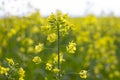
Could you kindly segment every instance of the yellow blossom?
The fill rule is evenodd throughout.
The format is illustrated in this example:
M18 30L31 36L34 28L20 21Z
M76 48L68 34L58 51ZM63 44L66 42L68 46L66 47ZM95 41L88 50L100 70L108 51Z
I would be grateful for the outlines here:
M9 38L16 34L17 31L15 29L11 29L9 33L7 35Z
M69 41L69 44L66 48L69 53L75 53L76 49L76 42L75 44L72 40L70 43Z
M20 77L19 80L24 80L23 77Z
M55 52L53 55L53 59L54 63L58 63L58 56ZM60 63L64 62L65 60L63 57L63 55L64 54L60 53Z
M34 42L32 39L28 38L25 39L28 44L28 45L32 45Z
M58 73L60 70L59 69L55 67L52 71L55 73Z
M46 70L51 70L52 68L52 67L51 63L46 63Z
M25 48L24 47L20 47L20 50L22 53L25 52Z
M37 26L33 26L32 29L33 34L34 33L38 33L39 31L39 27Z
M6 58L7 62L11 65L14 65L14 62L12 58L8 59L10 58Z
M41 30L42 32L46 32L46 31L50 30L51 27L48 25L44 26L41 26Z
M39 56L35 56L37 57L34 57L32 61L36 63L37 64L39 64L41 62L41 58Z
M114 75L116 76L120 76L120 71L116 71L118 70L114 71Z
M54 23L54 22L56 19L56 15L52 13L48 18L48 22L53 23Z
M35 52L41 52L43 49L44 44L40 43L39 44L35 46Z
M55 42L56 38L57 40L57 35L54 33L52 33L47 36L47 40L50 42Z
M18 73L20 77L19 76L19 80L24 80L23 77L25 77L25 72L23 68L21 68L23 67L19 68Z
M27 52L29 53L34 51L34 49L31 45L29 48L28 46Z
M0 74L8 75L8 71L11 69L0 66Z
M83 78L87 78L87 71L85 70L81 70L79 73L80 77Z

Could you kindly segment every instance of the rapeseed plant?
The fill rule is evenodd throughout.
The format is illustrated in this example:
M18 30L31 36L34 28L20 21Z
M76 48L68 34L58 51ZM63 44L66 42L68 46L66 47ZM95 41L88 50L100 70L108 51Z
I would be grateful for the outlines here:
M57 13L58 14L53 14L48 17L46 23L46 19L41 19L40 15L36 14L34 15L22 18L14 17L2 19L0 19L0 52L0 65L4 65L0 67L0 73L2 76L0 75L0 80L5 80L5 77L9 77L10 76L14 77L14 80L24 80L24 78L28 80L35 79L44 79L46 76L46 80L53 80L53 76L58 77L59 72L61 76L60 75L61 80L64 79L72 80L74 78L75 80L79 80L79 78L74 76L64 75L64 73L66 74L70 72L71 71L76 71L82 68L78 66L78 64L82 65L84 68L88 68L90 69L89 73L89 77L87 74L87 70L80 71L79 73L74 72L77 74L82 78L85 79L85 78L97 80L105 79L114 80L118 80L120 79L119 74L120 76L119 67L119 51L120 53L119 47L120 39L119 41L120 29L119 22L120 22L119 18L115 17L107 18L98 18L94 16L87 16L87 17L72 19L71 17L70 20L75 24L74 28L73 26L68 20L68 16L60 13L59 14ZM20 67L27 69L25 73L27 74L27 75L23 77L17 76L18 74L19 76L18 71ZM41 64L36 66L32 65L33 56L37 56L43 59L42 60L36 59L34 63L38 63L40 62ZM76 54L72 56L67 56L70 54L66 54L64 53L69 53L73 54L76 53ZM8 58L11 56L15 56L15 60L11 59L13 58ZM17 65L17 67L15 62L13 61L15 61L21 62ZM56 38L52 36L53 32L56 36ZM20 54L22 53L34 53L32 54ZM43 53L41 54L33 54L35 53ZM58 50L58 43L59 43L59 51ZM92 76L93 73L96 76ZM39 43L39 39L41 43L40 42L40 46ZM58 58L58 53L59 53L59 57ZM49 35L49 39L47 39L48 37ZM5 63L4 59L6 59ZM59 66L58 68L58 64L59 62ZM34 44L38 43L37 45ZM58 33L59 31L59 37ZM58 36L59 40L58 42ZM7 79L10 80L10 78Z

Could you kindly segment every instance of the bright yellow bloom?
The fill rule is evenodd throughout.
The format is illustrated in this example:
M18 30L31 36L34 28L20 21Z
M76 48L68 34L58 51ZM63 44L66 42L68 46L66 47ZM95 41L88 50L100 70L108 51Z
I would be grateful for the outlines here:
M16 34L17 31L15 29L11 29L9 33L7 35L9 38Z
M46 70L51 70L52 68L52 67L51 63L46 63Z
M116 76L120 76L120 71L116 71L118 70L114 71L114 75Z
M39 64L41 62L41 58L39 56L35 56L37 57L34 57L32 61L36 63L37 64Z
M19 80L24 80L23 77L20 77Z
M52 71L55 73L58 73L60 70L59 69L55 67Z
M22 67L20 68L19 69L18 73L20 77L19 76L19 80L24 80L23 77L25 77L25 72L23 68Z
M85 70L81 70L79 73L80 77L83 78L87 78L87 71Z
M31 39L29 38L28 38L26 40L30 46L31 45L35 42Z
M8 75L8 71L11 69L0 66L0 74Z
M29 46L32 45L33 45L34 41L30 38L26 38L24 39L23 40L23 44L29 45ZM26 44L26 43L27 43L28 44Z
M22 53L25 52L25 48L24 47L20 47L20 50Z
M12 58L8 59L10 58L6 58L7 62L11 65L14 65L14 62Z
M48 22L53 23L54 23L54 22L56 19L56 15L52 13L48 18Z
M53 59L54 63L58 63L58 56L55 52L53 55ZM65 60L63 57L63 55L64 54L60 53L60 63L64 62Z
M46 31L50 30L51 26L49 25L45 25L47 26L41 26L41 30L42 32L46 32Z
M39 31L39 27L37 26L33 26L32 29L32 33L38 33Z
M69 41L69 44L66 48L69 53L75 53L76 49L76 42L75 44L72 40L70 43Z
M27 50L28 53L33 52L34 52L34 47L33 46L29 46Z
M35 46L35 52L41 52L43 49L44 44L40 43L39 44Z
M47 40L50 42L55 42L57 38L57 35L54 33L52 33L47 36Z

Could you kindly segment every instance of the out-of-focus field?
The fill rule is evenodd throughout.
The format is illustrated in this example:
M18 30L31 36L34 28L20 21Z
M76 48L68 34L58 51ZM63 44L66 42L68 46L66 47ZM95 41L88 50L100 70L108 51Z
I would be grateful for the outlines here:
M63 36L60 37L60 51L62 51L64 59L63 63L61 65L61 70L63 71L63 75L61 79L62 80L85 80L81 78L80 78L79 74L75 74L81 70L86 70L87 72L87 76L86 80L120 80L120 18L112 16L106 17L96 17L93 15L89 15L89 16L78 18L68 18L68 19L72 25L73 23L72 30L67 35ZM6 59L7 58L12 58L16 64L17 68L22 67L25 71L25 75L24 80L55 80L54 75L55 75L53 72L46 70L46 62L53 59L52 58L53 54L55 54L57 50L57 41L53 42L49 42L47 39L47 29L43 30L42 32L41 26L48 24L47 20L46 18L42 18L39 13L35 13L27 17L11 17L1 18L0 21L0 66L8 67L12 67L7 64ZM76 50L74 54L68 53L66 53L66 45L71 41L76 42ZM39 42L44 44L44 48L40 53L36 53L35 51L35 47ZM43 62L39 64L35 64L32 60L35 56L40 56ZM16 79L10 79L13 80L17 80L19 76L15 74L17 73L11 71L7 73L12 75L8 77L13 77ZM6 76L4 74L0 74L0 80L8 80ZM13 68L9 68L13 70L15 69Z

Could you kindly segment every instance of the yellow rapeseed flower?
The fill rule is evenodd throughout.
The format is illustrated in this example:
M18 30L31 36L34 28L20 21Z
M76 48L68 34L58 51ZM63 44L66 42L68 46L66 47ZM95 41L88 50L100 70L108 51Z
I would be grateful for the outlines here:
M23 79L25 76L25 72L23 68L21 68L23 67L19 68L18 73L20 77L19 76L19 80L25 80Z
M54 63L58 63L58 56L55 52L52 56L53 56ZM60 53L60 63L64 62L65 60L63 57L63 55L64 54Z
M25 52L25 48L24 47L20 47L20 52L23 52L21 53Z
M12 58L8 59L10 58L6 58L7 62L11 65L14 65L14 62Z
M37 57L34 57L32 61L37 64L39 64L41 62L41 58L39 56L35 56Z
M39 27L37 26L33 26L32 29L32 33L38 33L39 31Z
M45 25L47 26L41 26L41 30L42 32L46 32L46 31L50 30L51 26L49 25Z
M59 69L55 67L52 71L55 73L58 73L60 70Z
M83 78L87 78L87 71L85 70L81 70L79 73L80 77Z
M67 52L71 53L75 53L76 49L76 43L75 43L72 41L68 43L70 44L66 47L67 51Z
M46 63L46 70L51 70L52 68L52 64L50 63Z
M57 38L57 35L54 33L52 33L47 36L47 40L50 42L55 42Z
M34 47L33 46L29 46L27 50L28 53L34 52Z
M0 74L8 75L8 71L11 69L0 66Z
M16 34L17 31L15 29L11 29L9 33L7 34L8 38L9 38Z
M43 49L44 44L40 43L39 44L35 46L35 52L41 52Z
M24 80L23 77L20 77L19 80Z
M48 18L48 22L53 23L54 23L54 22L56 19L56 15L52 13Z

